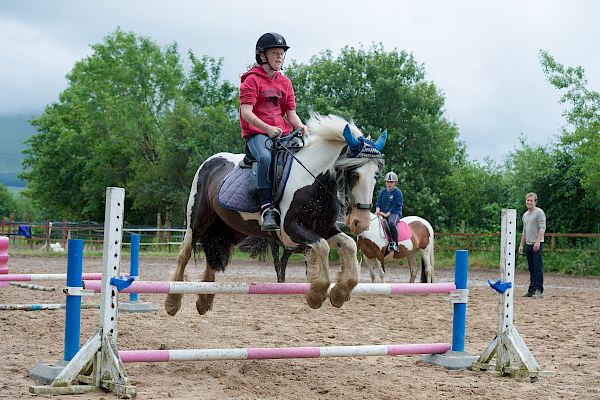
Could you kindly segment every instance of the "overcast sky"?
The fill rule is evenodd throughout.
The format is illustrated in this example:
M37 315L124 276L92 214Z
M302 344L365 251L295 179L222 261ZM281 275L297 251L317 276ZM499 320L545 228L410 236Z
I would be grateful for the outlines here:
M106 0L66 1L2 0L0 4L0 115L23 113L38 115L46 104L57 100L58 94L67 87L65 77L76 61L90 54L90 45L99 42L118 27L151 38L162 46L176 41L183 56L190 48L197 56L208 55L224 59L223 78L237 84L240 74L253 59L256 40L262 33L272 31L282 33L291 47L287 57L305 63L324 49L332 49L336 55L345 45L357 47L381 42L386 50L406 50L425 66L427 77L441 89L446 98L446 117L457 125L471 159L482 161L486 157L499 162L518 145L518 136L523 133L530 144L547 144L554 140L563 123L560 93L546 81L539 63L539 49L546 49L563 65L584 67L591 89L600 90L600 2L592 0L539 1L529 0L486 1L476 0L453 1L347 0L301 0L292 2L147 0Z

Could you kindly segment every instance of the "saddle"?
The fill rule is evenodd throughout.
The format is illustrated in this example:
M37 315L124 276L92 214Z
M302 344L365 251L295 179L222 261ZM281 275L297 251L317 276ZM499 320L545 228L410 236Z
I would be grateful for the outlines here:
M406 222L399 220L397 224L398 239L397 244L412 237L412 230L410 226ZM390 229L388 221L382 217L381 221L381 225L386 235L387 242L392 242Z
M218 199L221 206L234 211L255 212L260 211L257 186L257 164L246 144L244 157L224 179L219 190ZM273 142L271 165L269 171L269 177L272 184L272 197L274 205L277 206L283 195L292 164L293 158L290 153L294 154L304 147L303 137L293 133Z

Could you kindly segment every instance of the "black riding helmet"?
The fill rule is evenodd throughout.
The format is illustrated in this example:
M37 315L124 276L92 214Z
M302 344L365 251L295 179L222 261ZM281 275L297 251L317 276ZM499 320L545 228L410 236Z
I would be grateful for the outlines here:
M274 32L270 32L262 35L258 40L256 44L255 55L256 60L259 65L265 64L267 62L263 62L260 57L260 53L264 52L268 49L273 48L282 48L285 52L290 48L287 44L285 38L281 35Z

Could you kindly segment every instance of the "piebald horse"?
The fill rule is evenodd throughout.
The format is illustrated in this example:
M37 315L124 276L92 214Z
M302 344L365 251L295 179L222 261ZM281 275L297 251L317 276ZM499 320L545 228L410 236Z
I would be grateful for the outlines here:
M284 193L279 203L280 217L280 230L276 232L277 240L287 247L305 246L305 257L307 265L307 279L311 286L305 298L310 308L319 308L327 297L330 280L328 256L331 247L336 248L340 254L341 268L329 296L332 305L340 307L350 299L351 291L358 282L360 270L356 244L352 238L340 231L336 224L341 202L338 198L338 189L342 189L346 209L345 222L356 235L369 228L369 216L374 187L383 165L382 151L386 137L385 130L375 143L366 138L356 126L336 116L322 116L313 114L307 124L310 133L304 137L305 146L296 153ZM273 238L271 233L260 231L260 213L232 211L221 206L218 197L219 187L228 174L243 158L244 154L218 153L207 159L198 169L193 180L187 206L187 228L180 249L177 266L173 276L173 281L183 281L186 265L198 243L205 253L206 263L202 281L214 283L216 271L224 271L230 260L233 247L247 236ZM175 315L181 307L182 294L168 294L164 304L168 314ZM212 308L214 295L202 295L197 298L196 307L199 314L204 314Z
M382 282L385 282L385 260L398 259L407 257L410 273L410 283L414 283L417 275L416 255L417 251L421 251L421 283L431 283L434 279L434 232L430 223L421 217L415 216L408 216L400 219L408 225L412 231L411 237L398 243L398 252L388 251L388 241L381 225L381 217L371 213L370 229L358 234L358 245L363 255L363 263L368 268L372 282L376 280L375 271Z

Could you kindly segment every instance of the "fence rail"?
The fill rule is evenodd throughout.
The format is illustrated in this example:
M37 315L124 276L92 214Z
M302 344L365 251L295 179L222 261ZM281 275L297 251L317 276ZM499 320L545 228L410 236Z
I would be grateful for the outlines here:
M0 228L0 235L9 236L16 247L44 248L50 250L51 244L58 243L65 249L68 238L83 239L89 245L101 247L103 241L104 231L103 225L93 223L89 224L77 222L58 221L35 222L35 223L12 221L3 216ZM128 245L128 233L137 233L141 235L141 247L170 252L177 249L184 236L185 227L172 227L165 223L165 226L146 226L124 225L125 236L123 244ZM499 233L482 232L478 233L444 232L436 232L436 248L440 250L454 250L458 248L474 251L496 251L499 247ZM545 252L569 253L573 252L600 253L600 233L545 233ZM28 227L29 237L24 236L23 227Z

